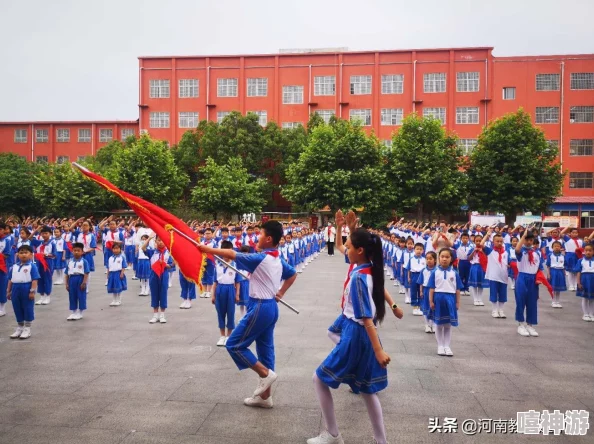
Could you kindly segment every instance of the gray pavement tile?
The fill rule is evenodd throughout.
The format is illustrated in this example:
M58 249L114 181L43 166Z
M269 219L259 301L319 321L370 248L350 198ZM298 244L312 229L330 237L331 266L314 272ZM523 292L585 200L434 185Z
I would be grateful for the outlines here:
M109 405L110 401L102 398L78 398L66 395L28 395L22 394L0 405L0 416L2 423L15 424L72 427L79 427L90 419L98 412Z
M578 377L554 377L541 374L535 374L533 375L510 375L509 378L523 393L537 397L544 394L561 398L573 397L584 396L582 397L594 396L594 384L584 384L584 378Z
M544 375L562 378L573 377L581 377L585 379L591 377L594 373L594 365L585 363L569 362L545 360L539 360L531 359L531 361Z
M193 435L167 434L160 434L141 432L135 432L129 434L120 444L250 444L255 441L233 437L207 436Z
M19 425L0 435L0 442L5 443L52 444L79 444L83 443L88 444L119 444L129 433L129 431L106 430L94 430L79 428Z
M509 399L504 396L500 396L493 394L481 394L475 395L486 415L482 415L474 414L467 417L475 419L483 418L498 419L517 419L517 412L524 412L530 410L542 411L548 408L545 404L527 395L522 400L514 399Z
M528 375L541 374L540 370L528 360L521 360L517 359L513 360L496 360L487 358L481 359L462 359L455 356L451 359L456 369L463 374L502 373L516 375ZM454 353L456 353L456 349L453 349Z
M196 431L214 408L215 404L164 401L160 402L132 399L127 399L110 405L96 414L84 427L87 428L128 431L135 430L149 433L174 434L189 434Z
M176 376L162 376L136 375L128 373L112 373L108 374L104 374L76 391L76 397L104 397L113 400L129 398L136 399L159 401L164 401L187 381L188 378Z
M36 370L19 370L18 376L11 378L10 383L10 390L28 394L70 394L81 388L101 376L102 372L96 372L78 373L67 367L60 369L44 370L40 369Z
M454 391L466 393L493 393L514 398L521 395L518 394L518 387L512 383L506 375L497 373L491 374L473 374L437 372L422 370L416 370L416 374L420 381L423 389L432 392L445 392Z
M78 372L99 371L105 374L118 373L131 373L135 375L149 375L153 371L166 363L170 358L164 355L125 356L113 354L105 354L100 357L92 357L81 363L71 366Z
M2 404L14 398L20 394L20 392L6 391L0 391L0 404ZM10 390L11 388L8 380L8 384L4 385L4 389ZM2 422L1 419L0 417L0 422Z

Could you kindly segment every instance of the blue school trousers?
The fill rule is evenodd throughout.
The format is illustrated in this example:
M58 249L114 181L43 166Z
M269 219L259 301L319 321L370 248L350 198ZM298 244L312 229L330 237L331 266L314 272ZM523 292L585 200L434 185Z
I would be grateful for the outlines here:
M82 311L87 309L86 300L87 302L87 294L86 289L81 291L80 287L84 279L84 275L77 274L75 275L70 275L68 278L69 292L68 290L69 298L69 309L72 311L79 309Z
M226 344L226 348L240 371L253 366L259 361L270 370L274 370L275 366L274 337L274 328L279 316L278 309L278 304L275 299L260 299L250 298L247 307L247 312L240 322L236 329L234 329ZM257 358L248 347L255 341L256 347Z
M169 273L165 269L160 278L152 269L149 280L149 285L151 296L151 308L159 308L166 309L167 307L168 284L169 280Z
M517 322L526 322L531 325L537 325L537 311L538 287L535 282L536 275L520 272L517 277L515 290L516 308L515 318ZM524 310L526 313L526 317L524 317Z
M32 322L34 319L34 306L35 300L29 298L32 283L12 283L12 294L11 299L17 323Z
M500 302L504 303L507 302L507 283L503 283L498 281L489 280L490 290L490 302L494 303L496 302Z
M421 272L411 272L410 291L411 302L411 306L415 307L420 305L420 286L417 281Z
M217 284L215 294L215 307L217 312L219 329L223 330L226 326L229 330L235 329L235 302L236 290L234 284Z
M469 291L468 280L469 278L471 265L469 260L459 260L458 265L458 270L463 286L463 291Z

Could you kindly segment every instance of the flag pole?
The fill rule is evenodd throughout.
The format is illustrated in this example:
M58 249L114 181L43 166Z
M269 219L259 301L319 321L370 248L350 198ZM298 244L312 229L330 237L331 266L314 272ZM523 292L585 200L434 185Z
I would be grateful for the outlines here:
M249 276L243 272L239 270L231 264L226 262L221 257L217 255L212 255L219 261L225 263L228 267L232 269L237 273L244 277L244 278L249 280ZM199 247L200 245L198 242L176 228L171 226L171 229L180 235L194 244ZM298 310L281 298L276 300L297 314L300 314L299 310Z

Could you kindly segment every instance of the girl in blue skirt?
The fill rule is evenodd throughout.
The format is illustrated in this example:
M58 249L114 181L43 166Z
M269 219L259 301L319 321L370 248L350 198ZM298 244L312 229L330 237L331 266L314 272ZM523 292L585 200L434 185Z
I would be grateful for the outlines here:
M406 241L406 248L403 252L402 261L402 270L405 295L405 303L410 305L411 301L411 295L410 293L411 283L409 279L409 268L410 260L414 255L414 241L412 237L408 237Z
M576 295L582 298L583 320L585 321L594 322L594 247L591 243L584 247L584 257L578 260L574 270L577 274L577 291Z
M54 240L56 248L56 255L54 261L54 274L56 278L54 285L60 285L64 284L64 271L66 267L66 250L67 250L63 236L61 228L58 227L54 229Z
M451 326L458 326L458 321L457 310L459 309L460 297L460 291L463 287L459 274L451 267L452 259L452 255L451 250L444 248L439 253L439 265L432 274L429 279L427 286L429 289L430 308L434 311L434 323L436 326L436 337L438 345L438 355L443 356L454 356L450 347L451 337Z
M326 429L319 436L308 440L308 444L340 444L344 442L338 429L330 387L337 389L341 383L348 384L353 392L362 394L372 426L375 441L380 444L387 444L382 410L377 393L388 386L386 366L390 363L390 358L383 349L376 328L377 323L382 321L385 315L384 276L381 238L361 228L351 232L348 253L349 262L357 265L351 272L349 281L344 288L345 299L343 313L346 319L343 325L340 340L336 346L316 371L313 378L315 391L321 407Z
M135 276L140 282L140 289L139 296L149 296L149 281L151 269L150 264L150 260L143 249L137 246L137 250L136 269ZM141 237L141 244L143 244L150 238L146 234Z
M483 293L483 288L488 288L489 286L485 279L485 273L487 262L486 255L483 253L481 245L483 238L481 235L476 235L473 247L470 251L469 256L471 266L468 281L468 285L470 293L473 298L475 306L484 306L482 295Z
M561 250L561 243L555 240L552 244L552 251L549 255L546 262L549 272L548 279L553 289L553 295L552 308L563 308L559 301L561 291L567 291L565 271L565 257Z
M435 269L437 261L437 256L435 252L428 252L425 258L426 266L419 276L418 280L418 284L421 285L421 309L425 319L425 333L435 333L435 326L433 322L433 318L434 316L433 311L430 306L428 282L430 277Z
M118 242L113 242L111 250L111 255L108 260L108 275L107 290L108 294L112 294L112 301L109 306L121 306L121 293L127 290L127 283L125 275L125 270L127 267L126 257L122 253L122 244Z

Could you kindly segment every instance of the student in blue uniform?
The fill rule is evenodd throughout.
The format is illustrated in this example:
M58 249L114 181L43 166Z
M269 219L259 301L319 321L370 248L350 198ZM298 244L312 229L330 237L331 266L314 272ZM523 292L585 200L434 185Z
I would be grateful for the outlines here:
M191 309L191 301L196 299L196 284L186 279L184 275L183 275L180 270L179 275L182 303L180 306L180 309Z
M124 239L125 237L124 243L125 247L124 251L127 264L128 262L128 269L134 268L135 254L136 254L135 247L135 240L136 232L133 226L126 224L124 227Z
M149 236L145 233L141 238L141 244L136 247L137 248L136 257L137 255L136 263L136 267L135 276L140 282L140 289L139 296L149 296L149 280L151 273L150 260L145 251L140 246L149 240Z
M23 245L18 249L17 256L17 263L12 266L9 273L9 278L7 296L12 303L17 323L17 327L14 333L10 335L10 339L28 339L31 335L31 325L34 319L34 310L35 294L40 276L37 266L33 261L33 249L28 245Z
M574 268L574 271L577 275L577 289L576 296L581 297L582 299L583 321L594 322L594 247L591 243L584 247L584 256L580 259L578 261Z
M5 305L7 301L7 297L8 275L11 268L13 259L12 256L12 246L11 237L5 233L10 228L4 223L0 221L0 317L5 316Z
M430 307L434 312L434 323L436 326L436 338L438 346L437 354L441 356L454 356L451 347L451 326L458 326L458 312L460 301L460 291L463 287L459 274L455 271L451 265L453 259L451 250L448 248L442 248L439 252L439 265L430 276L427 286L430 289L429 294L429 301Z
M173 266L173 259L165 245L161 239L157 237L153 237L146 240L142 246L142 249L150 261L151 267L149 283L151 298L151 306L153 309L153 316L148 322L152 324L159 322L163 324L167 322L165 315L165 311L167 307L168 285L169 273L166 271ZM155 249L148 249L151 239L155 239ZM159 315L159 308L161 312Z
M263 224L257 246L259 252L250 254L239 253L226 249L215 249L205 246L199 246L203 253L217 255L226 260L234 260L238 267L251 273L250 280L250 300L247 313L227 341L226 348L239 369L251 368L261 378L253 396L244 400L245 405L272 408L271 387L276 380L274 346L274 330L278 315L278 307L276 299L281 299L296 279L295 270L279 258L277 247L283 233L282 226L278 221L270 220ZM257 357L248 348L255 341ZM280 289L281 281L284 281Z
M35 249L36 253L35 256L36 262L39 262L39 267L40 277L37 288L40 298L34 305L46 305L50 303L50 298L52 291L52 283L55 252L55 242L51 239L52 233L50 227L44 227L39 231L41 239L31 239L31 244Z
M112 250L112 246L116 243L120 243L120 245L124 243L124 236L122 232L118 230L118 225L115 219L114 221L111 215L108 222L108 228L103 228L105 224L99 224L99 229L103 234L104 256L104 265L106 269L106 272L109 272L108 268L109 258L114 254ZM107 279L106 284L107 286Z
M476 306L484 306L483 297L483 289L489 285L485 278L485 274L487 262L487 258L482 250L482 246L483 236L479 234L475 235L474 243L469 251L468 256L470 263L470 269L468 281L469 292L473 299L473 304Z
M410 281L409 266L411 257L414 255L414 241L411 236L406 239L406 248L403 253L402 260L402 268L403 280L405 296L405 304L411 304L410 286L411 282Z
M290 233L285 236L285 242L287 253L287 263L292 267L296 267L296 250L295 245L293 241L291 233Z
M548 279L553 289L553 295L552 308L562 308L560 301L560 293L567 290L565 271L565 265L564 261L565 257L561 250L562 246L560 241L553 241L550 246L550 250L547 256L546 264L548 269Z
M125 256L122 252L122 243L118 242L114 242L111 246L111 255L108 261L108 279L107 290L108 294L112 294L112 301L109 306L121 306L122 300L122 292L127 291L127 282L125 272L128 264L127 264Z
M212 291L213 295L211 301L216 308L218 319L218 325L221 335L216 345L220 347L225 345L232 332L235 328L235 305L239 298L239 285L236 271L228 265L236 268L235 262L231 261L228 263L217 261L215 268L215 280ZM232 244L228 241L221 241L221 249L232 249Z
M83 312L87 307L86 303L87 297L86 289L88 279L90 272L89 265L83 256L84 252L84 245L80 243L73 243L72 250L73 257L67 261L65 280L66 289L69 295L69 307L72 313L68 316L67 320L80 320L83 316Z
M460 240L453 245L456 251L456 255L458 259L458 270L459 274L464 286L462 294L470 295L468 283L470 272L471 265L470 263L469 256L473 249L470 240L468 232L463 232L461 235Z
M81 231L76 237L76 242L83 244L84 248L84 253L83 257L87 262L89 266L90 273L88 277L87 284L87 294L89 291L90 282L92 274L91 273L95 271L95 261L94 263L95 250L97 246L95 233L93 235L92 228L92 223L88 220L83 220L81 227Z
M350 246L347 251L349 262L356 265L351 272L350 278L345 287L345 299L343 314L346 319L342 326L340 341L316 371L313 378L315 391L321 407L326 429L319 436L308 440L308 444L342 444L343 440L338 428L330 388L338 388L341 383L348 384L354 393L361 393L371 422L374 438L377 443L387 444L382 410L377 393L386 388L388 383L386 367L390 361L390 357L384 352L376 329L377 323L382 321L385 315L384 277L381 240L378 236L363 229L357 229L350 233Z
M207 257L206 261L206 265L204 270L202 279L202 283L204 290L200 297L203 298L211 298L212 287L214 283L215 277L215 265L213 261ZM213 239L213 234L212 229L206 228L204 231L204 238L203 245L213 248L217 245Z
M414 255L410 257L408 265L410 288L411 305L413 309L413 315L418 316L422 316L422 312L420 308L420 301L421 295L420 291L419 276L425 267L427 262L423 256L424 247L421 243L417 243L414 247Z
M64 271L66 267L66 247L61 228L54 228L54 241L56 250L54 262L54 272L56 279L54 285L64 285Z
M515 290L516 306L516 313L515 318L518 323L518 334L525 337L530 336L539 336L534 327L537 323L537 311L538 289L536 282L536 275L541 267L540 254L532 248L535 237L529 230L525 230L516 248L516 255L518 262L518 269L519 273L517 277Z
M508 278L509 256L508 250L504 246L503 237L497 233L492 237L492 241L486 240L491 238L492 230L490 228L480 246L487 257L487 268L485 276L485 280L489 282L490 294L489 298L492 305L492 318L507 318L503 310L504 305L507 301L507 284Z
M421 285L421 292L422 296L421 303L421 309L425 319L425 333L435 333L436 329L433 322L434 314L430 306L429 295L430 290L428 286L429 279L431 275L435 270L437 261L437 253L431 251L426 254L425 261L426 259L426 265L422 272L419 274L418 281L419 285Z

